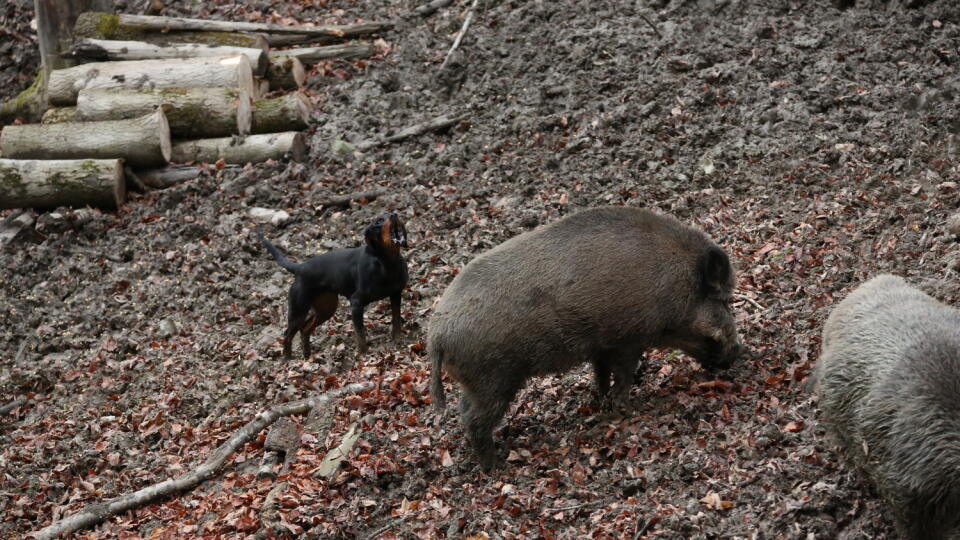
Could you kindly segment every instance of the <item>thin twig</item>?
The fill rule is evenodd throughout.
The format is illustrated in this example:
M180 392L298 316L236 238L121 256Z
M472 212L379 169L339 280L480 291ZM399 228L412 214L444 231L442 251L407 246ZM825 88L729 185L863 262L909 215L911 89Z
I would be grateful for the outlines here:
M663 37L659 30L658 29L650 19L643 14L640 14L641 18L651 27L658 37L658 38L662 38Z
M748 302L758 309L765 312L767 308L766 308L751 298L745 295L734 293L734 297Z
M473 19L475 11L479 0L474 0L468 10L464 23L451 48L448 52L444 60L439 69L442 71L449 61L453 53L458 47L460 45L461 41Z
M577 509L585 507L605 505L606 501L601 500L599 501L594 501L586 503L564 507L554 508L550 508L549 511L552 512L564 511Z
M398 521L400 521L400 518L394 518L386 525L376 530L365 538L368 540L374 540L382 534L394 526L395 526Z

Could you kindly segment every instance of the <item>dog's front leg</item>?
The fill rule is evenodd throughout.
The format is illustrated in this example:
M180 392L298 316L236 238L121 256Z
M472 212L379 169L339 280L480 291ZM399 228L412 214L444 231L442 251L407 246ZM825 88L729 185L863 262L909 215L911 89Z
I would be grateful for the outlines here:
M401 310L401 293L399 292L390 295L392 319L392 338L395 342L399 342L401 338L402 325Z
M363 318L365 305L360 299L352 298L350 300L352 319L354 326L356 337L358 351L360 354L367 352L367 345Z

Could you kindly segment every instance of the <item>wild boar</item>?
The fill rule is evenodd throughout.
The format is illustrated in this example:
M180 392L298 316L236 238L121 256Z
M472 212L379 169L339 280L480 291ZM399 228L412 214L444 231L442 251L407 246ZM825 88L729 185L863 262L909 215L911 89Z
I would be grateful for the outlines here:
M549 225L515 237L477 257L460 272L440 299L429 325L427 346L432 363L432 399L439 411L446 407L440 368L462 385L461 409L462 423L483 468L488 471L495 463L493 431L524 382L531 377L562 372L588 361L592 364L600 398L609 393L611 374L614 382L611 400L618 409L626 406L636 367L644 351L651 347L675 347L684 350L708 367L727 368L742 348L729 304L736 277L726 253L700 232L682 224L674 218L632 207L602 207L579 212Z
M901 534L910 540L960 538L960 311L944 305L894 275L882 275L867 281L836 306L823 328L822 353L813 372L822 420L839 442L848 461L866 475L892 507Z

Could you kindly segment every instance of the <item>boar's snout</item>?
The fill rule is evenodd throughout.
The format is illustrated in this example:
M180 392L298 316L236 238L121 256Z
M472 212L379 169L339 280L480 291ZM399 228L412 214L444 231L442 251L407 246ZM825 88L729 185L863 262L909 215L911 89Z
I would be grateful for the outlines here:
M728 369L732 364L745 350L743 344L738 339L725 346L718 342L716 347L712 353L703 358L698 359L704 367L711 369Z

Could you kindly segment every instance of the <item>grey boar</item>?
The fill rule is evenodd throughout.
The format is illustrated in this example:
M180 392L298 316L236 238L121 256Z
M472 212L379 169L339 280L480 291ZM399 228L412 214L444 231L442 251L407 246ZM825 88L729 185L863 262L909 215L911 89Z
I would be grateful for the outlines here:
M610 398L614 406L625 409L639 359L649 347L673 347L682 349L708 367L727 368L742 348L729 304L736 277L726 253L700 232L670 217L631 207L604 207L586 210L513 238L477 257L455 278L438 303L429 325L427 346L432 363L432 399L439 411L446 407L440 368L463 386L460 404L462 424L483 468L488 471L495 463L493 432L517 392L530 377L563 372L588 361L592 364L598 393L602 399L610 390L611 374L614 384Z
M960 538L960 311L941 304L896 276L880 275L861 285L832 311L823 329L823 350L813 373L823 422L839 442L848 461L863 472L891 506L902 536L915 540Z

